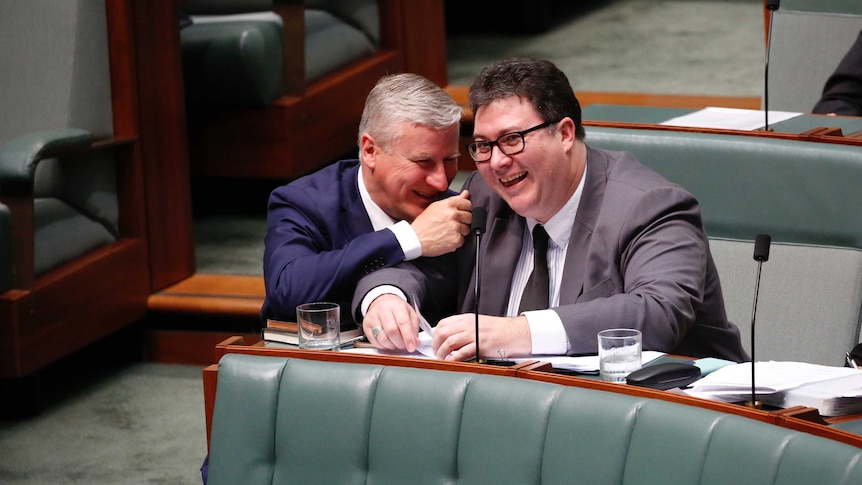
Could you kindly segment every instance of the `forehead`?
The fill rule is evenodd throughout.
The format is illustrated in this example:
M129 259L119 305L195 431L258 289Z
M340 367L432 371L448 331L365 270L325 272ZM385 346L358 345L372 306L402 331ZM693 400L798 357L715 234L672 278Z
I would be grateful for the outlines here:
M420 155L424 154L428 155L446 152L446 157L451 154L447 152L457 151L459 136L459 128L457 124L445 129L436 129L427 126L409 122L402 122L399 127L399 135L394 141L393 148L405 155L409 154Z
M485 138L495 138L501 134L520 130L541 122L541 117L538 112L528 100L519 96L511 96L495 100L488 104L479 108L474 117L474 137Z

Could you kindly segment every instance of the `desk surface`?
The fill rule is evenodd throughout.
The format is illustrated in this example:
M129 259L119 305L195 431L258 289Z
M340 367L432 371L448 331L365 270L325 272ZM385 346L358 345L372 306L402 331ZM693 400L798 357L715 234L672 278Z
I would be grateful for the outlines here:
M583 108L582 117L585 125L589 126L590 122L625 123L656 125L673 118L693 113L699 110L691 108L642 106L609 104L593 104ZM809 114L805 114L777 123L770 123L773 133L796 134L803 134L819 127L840 128L844 136L851 136L862 133L862 117L813 115Z

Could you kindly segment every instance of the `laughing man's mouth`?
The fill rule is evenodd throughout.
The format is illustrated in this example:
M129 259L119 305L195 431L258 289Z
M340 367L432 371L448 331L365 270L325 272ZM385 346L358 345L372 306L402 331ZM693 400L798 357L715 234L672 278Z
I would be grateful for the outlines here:
M509 187L513 185L527 176L527 172L519 172L519 173L503 178L499 179L501 183L505 187Z
M439 195L439 193L430 194L426 194L415 190L412 191L418 196L422 198L427 200L432 201L436 200Z

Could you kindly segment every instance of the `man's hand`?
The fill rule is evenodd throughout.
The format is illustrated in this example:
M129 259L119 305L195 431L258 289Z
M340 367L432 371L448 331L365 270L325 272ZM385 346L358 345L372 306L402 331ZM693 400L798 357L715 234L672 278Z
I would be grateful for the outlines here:
M419 343L418 337L419 321L414 309L399 296L391 294L383 294L372 301L367 311L362 325L363 331L370 342L378 348L388 350L406 350L410 352L415 351Z
M437 256L451 252L463 245L464 237L469 234L472 217L470 210L471 206L468 191L462 191L460 194L432 203L415 219L411 225L421 244L422 256L429 257Z
M531 336L527 320L525 316L511 317L494 317L480 314L479 321L480 345L481 357L494 359L530 354L532 350ZM475 343L475 314L459 314L440 320L434 332L432 343L432 348L439 359L456 360L462 361L475 357L476 348Z

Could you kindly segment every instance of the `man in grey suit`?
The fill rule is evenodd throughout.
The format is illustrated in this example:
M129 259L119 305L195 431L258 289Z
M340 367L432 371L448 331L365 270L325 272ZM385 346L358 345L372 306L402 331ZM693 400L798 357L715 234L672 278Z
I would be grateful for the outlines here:
M487 231L481 241L480 349L483 357L516 356L535 354L584 354L597 352L596 332L608 328L636 328L643 332L643 348L696 357L712 356L738 361L746 360L737 328L727 320L719 279L711 257L696 198L643 165L628 153L599 150L585 144L579 104L565 75L550 62L530 59L508 59L483 69L470 88L470 102L475 115L474 142L467 147L479 170L465 182L473 207L487 208ZM372 343L382 349L411 348L417 343L418 319L409 300L416 299L424 314L447 315L436 326L432 345L438 357L461 360L475 356L474 277L477 237L470 237L455 254L380 271L361 281L353 304L364 317L363 326ZM532 302L533 286L541 272L533 267L548 267L539 305ZM533 238L541 240L545 231L549 240L535 256Z

